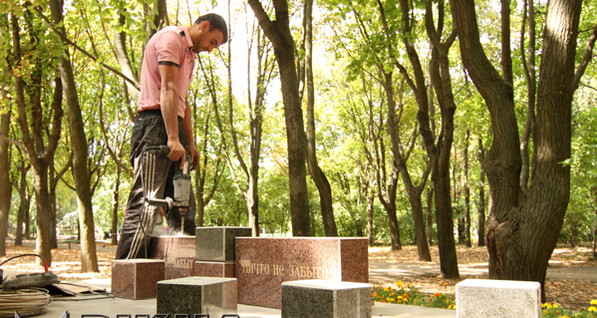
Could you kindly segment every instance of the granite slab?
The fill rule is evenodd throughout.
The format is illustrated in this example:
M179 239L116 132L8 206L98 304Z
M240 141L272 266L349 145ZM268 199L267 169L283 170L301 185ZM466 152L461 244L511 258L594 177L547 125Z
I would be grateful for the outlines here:
M281 284L286 281L312 279L331 280L368 283L368 243L366 238L296 237L290 238L270 238L236 237L236 277L238 281L238 291L239 303L281 309Z
M235 261L220 262L196 261L194 267L192 276L217 277L226 277L235 278Z

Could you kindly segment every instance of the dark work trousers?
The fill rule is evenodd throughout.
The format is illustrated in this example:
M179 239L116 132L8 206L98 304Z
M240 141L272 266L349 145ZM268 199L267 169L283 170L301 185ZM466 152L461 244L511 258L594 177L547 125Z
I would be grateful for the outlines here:
M167 158L167 153L160 152L158 146L163 146L167 144L167 135L160 110L141 111L135 122L131 139L131 153L130 158L134 171L133 185L125 209L125 215L115 259L148 258L150 253L151 233L157 220L161 207L148 204L146 198L162 199L174 196L173 179L176 172L180 170L180 164ZM190 190L189 208L185 218L185 234L195 235L195 220L196 209L194 193ZM177 207L173 207L166 212L168 231L171 235L179 234L181 229L181 217ZM188 154L188 143L182 127L182 119L179 118L179 137Z

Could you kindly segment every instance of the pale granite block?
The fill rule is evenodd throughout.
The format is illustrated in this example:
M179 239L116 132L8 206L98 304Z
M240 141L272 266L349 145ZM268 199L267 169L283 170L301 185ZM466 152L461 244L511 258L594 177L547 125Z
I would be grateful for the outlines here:
M498 280L474 279L468 279L456 284L456 305L458 318L477 318L481 317L488 318L541 318L541 285L537 282Z

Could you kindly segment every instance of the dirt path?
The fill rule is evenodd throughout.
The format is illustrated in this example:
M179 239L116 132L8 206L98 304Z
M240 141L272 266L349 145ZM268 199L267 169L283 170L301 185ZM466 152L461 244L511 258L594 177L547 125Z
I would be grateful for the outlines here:
M436 247L431 249L432 255L432 262L426 262L418 261L416 246L408 246L399 251L392 251L386 247L374 247L369 249L370 283L382 285L393 284L399 280L407 283L411 283L422 291L432 293L438 292L454 295L456 284L464 279L471 278L488 279L488 257L486 249L482 247L465 248L461 246L457 247L460 279L444 279L440 276L438 251ZM546 297L548 302L554 302L568 308L577 309L587 308L591 300L597 299L597 261L593 259L591 250L587 248L557 248L553 253L547 273L546 284Z

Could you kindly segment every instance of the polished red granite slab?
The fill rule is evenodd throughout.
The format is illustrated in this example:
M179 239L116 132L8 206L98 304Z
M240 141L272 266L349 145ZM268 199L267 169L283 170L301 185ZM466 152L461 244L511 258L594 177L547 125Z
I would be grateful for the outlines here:
M161 259L165 261L165 279L171 279L192 276L194 265L196 258L196 240L195 236L161 236L157 237L152 237L150 255L151 258L156 259Z
M127 260L112 260L112 267L111 292L114 296L131 299L143 299L156 297L156 290L157 282L164 279L164 267L165 263L163 260L147 259L129 259Z
M235 278L235 261L227 262L216 262L200 261L196 261L194 267L192 276L215 277L220 277Z
M281 308L281 284L286 281L310 279L319 279L368 283L368 259L367 238L361 238L298 237L288 238L272 238L236 237L236 277L238 281L238 295L239 303L273 308Z

